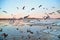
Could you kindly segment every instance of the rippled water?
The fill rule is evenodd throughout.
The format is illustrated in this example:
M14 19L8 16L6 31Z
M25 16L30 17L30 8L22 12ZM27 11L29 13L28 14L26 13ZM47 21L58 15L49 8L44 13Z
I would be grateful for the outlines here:
M50 19L52 20L38 20L40 21L34 20L14 20L14 23L13 20L0 20L0 39L3 40L1 38L9 40L60 40L58 37L59 34L60 36L60 20L56 19L58 20L54 20ZM1 35L4 33L8 34L9 35L5 38ZM2 28L2 32L1 30ZM11 22L12 22L12 23L11 24ZM48 27L48 28L47 29L47 27ZM28 30L28 31L27 32L27 30Z

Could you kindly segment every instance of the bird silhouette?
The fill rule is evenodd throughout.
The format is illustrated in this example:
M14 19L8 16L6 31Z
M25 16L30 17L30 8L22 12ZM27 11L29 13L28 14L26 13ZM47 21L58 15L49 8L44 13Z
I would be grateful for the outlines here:
M60 35L58 35L59 40L60 39Z
M41 5L39 5L39 8L43 6Z
M24 5L22 9L23 9L24 11L25 7Z
M45 20L50 18L51 17L47 14L45 15L48 15L43 17Z
M20 30L18 28L15 29Z
M35 9L36 8L31 8L31 11Z
M29 17L29 15L28 15L24 17L24 19Z
M7 11L3 11L1 12L7 13Z
M27 30L28 33L29 31L32 35L34 33L30 30Z
M56 12L50 12L52 13L48 13L51 15L55 13Z
M60 10L55 11L60 14Z
M20 7L16 7L18 11L19 8Z
M48 8L45 9L48 10Z
M1 35L4 36L5 39L8 35L9 34L4 33Z
M32 37L28 35L29 40L30 38Z

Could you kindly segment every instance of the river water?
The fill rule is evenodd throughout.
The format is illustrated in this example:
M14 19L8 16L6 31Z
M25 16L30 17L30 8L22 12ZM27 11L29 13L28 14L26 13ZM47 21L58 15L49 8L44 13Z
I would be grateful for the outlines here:
M56 19L52 20L54 19L48 20L33 20L29 19L31 20L0 20L0 40L3 40L1 39L6 40L60 40L60 38L58 38L58 35L60 35L60 19ZM4 33L9 35L5 38L3 38L5 37L1 35ZM2 30L1 31L1 29L2 29Z

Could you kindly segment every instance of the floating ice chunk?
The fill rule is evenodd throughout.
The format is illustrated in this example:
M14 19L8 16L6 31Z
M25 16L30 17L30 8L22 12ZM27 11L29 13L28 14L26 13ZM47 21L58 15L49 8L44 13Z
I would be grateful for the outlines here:
M52 24L52 25L56 25L59 26L60 24L60 22L56 23Z

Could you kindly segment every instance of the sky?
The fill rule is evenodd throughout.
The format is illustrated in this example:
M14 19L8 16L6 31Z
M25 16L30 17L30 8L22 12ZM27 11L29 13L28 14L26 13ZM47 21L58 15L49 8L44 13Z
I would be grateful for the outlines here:
M60 16L60 14L55 11L60 10L60 0L0 0L0 18L12 18L13 17L18 18L23 17L27 15L31 15L29 16L32 17L40 18L46 15L45 13L47 13L49 15L48 13L55 12L54 14L50 15L52 18L60 18L59 14ZM39 8L39 5L41 5L43 6ZM33 10L31 10L31 8L36 8ZM24 11L22 8L25 6ZM17 8L18 6L18 10ZM5 11L6 11L6 12L5 13Z

